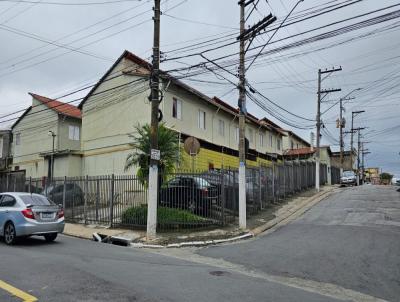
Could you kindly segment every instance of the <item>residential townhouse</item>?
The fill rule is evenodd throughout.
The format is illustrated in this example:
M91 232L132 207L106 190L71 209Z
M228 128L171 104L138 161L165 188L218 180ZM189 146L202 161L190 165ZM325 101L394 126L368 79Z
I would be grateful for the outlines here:
M134 134L134 126L150 123L149 82L150 64L126 50L88 94L79 106L82 111L82 173L88 175L133 173L135 171L124 171L126 157L132 150L128 134ZM189 136L195 136L199 141L201 146L200 153L192 159L181 148L176 152L181 152L183 160L183 168L190 168L194 162L195 169L202 170L211 168L232 167L238 167L238 114L237 110L216 97L210 98L193 88L163 72L161 87L163 98L160 107L166 125L178 133L181 143ZM284 133L271 125L267 119L260 120L249 114L247 118L246 129L246 136L249 142L248 165L269 164L274 160L282 157L282 137Z
M284 152L288 150L299 149L305 148L309 148L311 147L310 143L305 140L293 132L289 130L283 130L286 135L286 136L283 137L283 148Z
M12 155L13 159L12 168L13 171L24 171L26 176L34 178L49 177L51 174L51 158L54 158L54 177L69 176L81 176L80 134L81 130L81 114L79 109L74 106L31 93L32 98L32 104L19 118L12 126ZM54 140L54 151L53 148L53 138Z

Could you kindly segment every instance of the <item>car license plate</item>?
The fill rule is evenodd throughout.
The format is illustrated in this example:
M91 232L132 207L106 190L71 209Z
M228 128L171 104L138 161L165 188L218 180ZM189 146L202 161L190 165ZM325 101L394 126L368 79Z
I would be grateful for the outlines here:
M41 213L41 218L44 219L52 219L54 218L54 214L52 213Z

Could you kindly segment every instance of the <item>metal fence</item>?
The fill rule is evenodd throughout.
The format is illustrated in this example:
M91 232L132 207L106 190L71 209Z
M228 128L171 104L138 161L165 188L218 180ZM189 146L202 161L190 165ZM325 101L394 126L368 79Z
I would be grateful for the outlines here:
M57 178L50 184L44 179L36 179L10 176L6 184L0 179L0 192L9 191L21 191L45 194L56 203L64 207L66 220L74 223L91 224L101 224L113 227L145 228L147 219L147 185L136 176L122 176L108 175L104 176L69 177ZM160 176L158 205L158 229L163 230L204 227L237 223L239 198L238 170L233 169L212 170L196 172L182 171ZM272 204L294 195L315 185L315 163L306 161L294 161L246 169L246 189L247 211L248 215L255 215ZM327 180L327 172L326 165L321 165L321 184L325 184Z

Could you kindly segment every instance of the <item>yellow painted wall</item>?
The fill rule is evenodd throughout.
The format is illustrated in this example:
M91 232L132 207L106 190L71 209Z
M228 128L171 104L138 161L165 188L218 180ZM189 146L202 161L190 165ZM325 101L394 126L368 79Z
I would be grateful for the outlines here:
M182 153L182 161L179 168L180 170L184 170L191 171L194 167L194 171L201 171L208 170L211 163L215 169L228 168L233 168L237 169L239 165L239 161L238 157L207 149L201 147L199 154L193 158L183 151ZM248 160L246 162L248 167L258 167L259 165L263 165L267 166L272 164L272 162L258 157L256 161Z

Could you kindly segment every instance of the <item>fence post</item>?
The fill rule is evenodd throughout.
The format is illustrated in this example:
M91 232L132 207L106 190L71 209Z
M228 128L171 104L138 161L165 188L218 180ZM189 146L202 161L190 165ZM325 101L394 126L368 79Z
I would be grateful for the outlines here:
M96 218L96 222L98 222L98 215L99 205L100 193L99 182L100 182L98 178L97 177L96 184L96 203L95 212Z
M110 228L114 227L113 226L113 215L114 197L114 182L115 178L114 174L111 175L110 188L110 210L109 208L110 214Z
M85 176L84 187L84 224L87 224L87 207L88 193L88 175Z
M273 163L272 168L272 194L274 204L276 202L275 197L275 163Z
M67 178L68 177L64 176L63 187L62 205L64 210L65 210L66 204L66 186Z
M29 190L28 188L29 191L27 192L32 193L31 189L32 185L32 178L30 175L29 180Z
M225 210L226 202L225 185L225 177L224 177L226 170L225 172L223 168L222 170L221 177L221 211L222 225L225 225Z
M262 198L262 186L261 179L262 181L261 172L261 164L259 164L259 174L258 172L259 180L258 178L259 186L259 199L260 207L261 211L263 209Z

